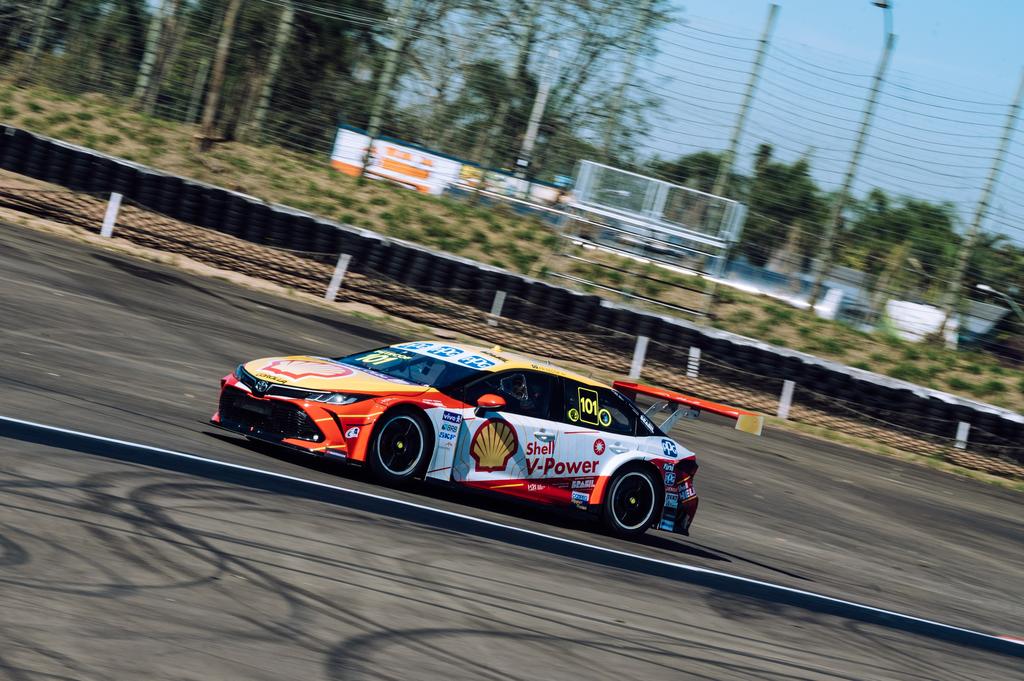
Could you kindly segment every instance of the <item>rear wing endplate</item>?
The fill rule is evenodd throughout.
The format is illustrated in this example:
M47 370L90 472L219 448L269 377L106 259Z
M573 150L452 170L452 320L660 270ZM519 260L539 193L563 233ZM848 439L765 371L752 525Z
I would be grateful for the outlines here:
M634 400L640 394L666 401L672 405L681 405L690 408L684 411L676 406L670 410L670 415L660 427L667 432L678 419L684 416L695 418L699 415L701 410L735 419L737 430L758 436L762 434L764 419L762 415L721 404L663 389L624 381L614 381L613 387ZM657 404L647 411L662 411L668 405Z

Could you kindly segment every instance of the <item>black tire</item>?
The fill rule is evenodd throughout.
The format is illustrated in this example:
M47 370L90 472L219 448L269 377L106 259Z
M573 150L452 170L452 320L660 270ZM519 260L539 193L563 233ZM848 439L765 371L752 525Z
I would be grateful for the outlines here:
M381 483L394 486L406 483L417 477L429 462L433 440L431 427L423 414L417 410L409 408L399 408L385 414L375 425L366 461L367 467L373 476Z
M650 526L657 521L662 505L663 490L661 484L651 472L642 467L627 466L615 472L609 483L602 510L602 523L608 532L619 537L632 539L643 535Z

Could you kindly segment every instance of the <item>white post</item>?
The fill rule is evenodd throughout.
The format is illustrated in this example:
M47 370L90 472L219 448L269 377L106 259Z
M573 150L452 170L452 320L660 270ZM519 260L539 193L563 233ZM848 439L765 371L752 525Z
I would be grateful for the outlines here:
M327 301L334 302L351 259L351 255L346 253L340 254L333 274L324 297Z
M112 234L117 218L122 199L121 193L112 192L109 199L108 204L101 229L100 236L106 238L110 238Z
M649 341L649 337L640 335L637 338L629 375L629 378L634 379L640 378L644 362Z
M777 413L778 418L785 420L788 418L795 386L795 382L791 380L784 380L782 391L780 397Z
M687 366L687 377L692 378L697 378L699 373L699 368L701 352L700 348L693 346L691 346L689 350L689 354Z
M959 421L957 429L955 447L962 450L965 450L967 446L968 435L970 428L970 423L963 421Z
M495 292L495 294L491 310L489 314L487 323L491 326L498 326L498 319L500 316L506 296L506 292L501 290Z

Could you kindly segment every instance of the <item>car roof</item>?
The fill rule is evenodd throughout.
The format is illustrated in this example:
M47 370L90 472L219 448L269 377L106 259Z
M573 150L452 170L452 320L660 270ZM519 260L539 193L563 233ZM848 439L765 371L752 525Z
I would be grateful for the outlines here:
M418 343L428 343L432 345L452 347L467 353L482 356L497 363L483 370L490 372L498 372L515 369L531 370L549 374L576 381L588 385L600 387L609 387L606 383L581 374L564 369L548 362L539 361L528 357L507 351L496 345L489 348L468 344L446 341L411 341ZM392 347L405 345L408 343L399 343Z

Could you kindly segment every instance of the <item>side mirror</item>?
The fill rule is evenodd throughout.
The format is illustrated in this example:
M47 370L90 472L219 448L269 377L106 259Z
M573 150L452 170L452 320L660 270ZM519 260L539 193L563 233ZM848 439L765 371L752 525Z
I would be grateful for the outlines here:
M506 400L501 396L494 394L484 394L477 400L477 405L481 410L492 411L499 411L506 407Z

